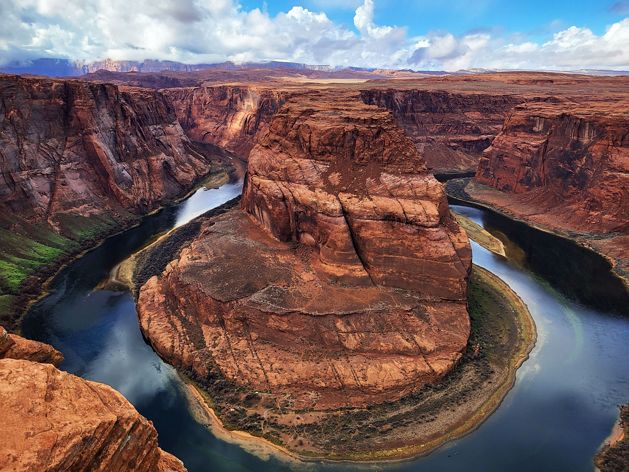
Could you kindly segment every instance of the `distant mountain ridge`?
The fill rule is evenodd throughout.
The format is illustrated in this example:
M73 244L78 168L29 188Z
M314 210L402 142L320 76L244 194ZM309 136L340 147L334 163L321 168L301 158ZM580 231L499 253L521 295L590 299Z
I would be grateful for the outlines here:
M299 63L276 61L253 63L247 63L240 65L230 62L207 64L189 64L173 61L165 61L149 59L141 61L126 61L107 59L91 62L66 59L41 58L22 62L14 61L0 66L0 72L22 75L26 74L56 77L66 77L79 76L103 70L114 72L135 72L154 73L166 71L179 72L191 72L209 69L267 68L272 69L307 70L330 72L345 69L344 67L337 67L325 65L312 65ZM359 71L373 71L373 68L366 68L352 67L348 69Z

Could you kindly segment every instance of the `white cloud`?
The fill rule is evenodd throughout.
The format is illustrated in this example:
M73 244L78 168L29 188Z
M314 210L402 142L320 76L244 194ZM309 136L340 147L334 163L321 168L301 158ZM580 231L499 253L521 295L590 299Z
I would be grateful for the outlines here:
M345 66L349 65L377 67L456 70L462 68L545 68L550 69L605 68L629 69L629 17L612 25L600 36L585 27L572 26L557 32L545 43L536 42L524 36L504 37L500 32L494 31L457 36L447 32L431 33L418 37L409 37L405 27L377 24L375 0L353 0L355 29L335 23L317 8L335 8L343 4L338 0L310 0L311 9L297 6L273 16L261 9L247 10L234 0L14 0L8 2L0 0L0 62L38 57L61 57L86 60L109 58L138 60L149 58L197 63L231 60L236 62L278 60Z

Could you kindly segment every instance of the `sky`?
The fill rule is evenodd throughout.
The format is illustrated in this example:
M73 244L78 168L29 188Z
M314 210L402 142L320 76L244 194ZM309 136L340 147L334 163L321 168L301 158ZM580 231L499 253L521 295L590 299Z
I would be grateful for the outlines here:
M49 57L86 61L106 59L125 60L159 59L193 63L270 61L275 60L330 65L423 70L500 69L536 69L559 70L595 69L629 70L629 0L414 0L49 0L0 0L0 64Z

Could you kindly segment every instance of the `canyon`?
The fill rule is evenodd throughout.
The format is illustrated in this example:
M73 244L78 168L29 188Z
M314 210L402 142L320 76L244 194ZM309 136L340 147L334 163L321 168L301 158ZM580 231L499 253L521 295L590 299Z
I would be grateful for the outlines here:
M51 346L8 333L0 326L0 407L3 413L2 425L3 439L0 445L0 469L18 471L57 470L106 471L186 472L180 460L158 448L157 433L150 422L138 414L122 395L106 385L88 381L62 371L56 367L63 361L63 355Z
M409 420L402 436L384 432L380 446L356 438L355 446L337 443L339 420L351 424L370 410L383 426L402 408L409 416L413 402L440 384L462 394L447 404L471 417L484 408L480 396L491 396L513 382L514 368L530 351L531 333L515 337L516 327L503 328L512 344L500 361L479 357L477 346L490 341L472 329L473 307L517 315L526 309L515 295L497 303L510 289L472 270L470 241L449 210L447 193L433 175L475 174L461 184L457 195L571 239L604 255L626 285L629 255L628 81L625 77L597 78L566 74L514 73L424 77L363 72L344 75L319 71L217 68L184 72L97 72L79 79L67 80L0 75L0 321L15 332L22 312L62 263L190 191L208 175L230 172L236 157L247 163L242 199L201 217L140 252L133 276L141 331L156 352L197 384L228 428L243 429L295 450L321 456L368 458L368 451L403 449L417 453L417 424ZM74 397L92 395L66 414L76 422L89 402L95 403L92 434L111 453L131 427L136 432L128 450L145 449L146 457L110 454L112 467L132 466L144 470L181 470L182 464L157 448L156 431L112 389L90 383L53 368L61 359L55 349L3 332L0 343L6 377L15 388L5 396L18 431L20 387L52 392L59 402L72 403ZM44 401L30 419L58 412ZM435 436L454 422L421 426ZM4 460L16 460L9 450L24 448L23 444L8 444ZM96 450L88 448L72 460L87 461ZM475 395L451 379L477 386ZM67 437L77 438L73 423L68 423ZM109 414L122 418L113 428ZM64 463L65 450L54 457Z
M249 157L248 174L242 198L242 210L233 210L209 222L163 273L150 279L140 288L138 306L142 329L159 354L201 378L219 374L252 390L268 390L275 402L283 398L291 410L351 407L398 398L447 373L460 358L470 331L465 299L472 255L465 235L449 213L445 193L388 112L361 103L354 94L314 92L289 99L259 137ZM298 353L292 349L297 343L303 347Z
M12 328L20 312L48 275L52 274L59 264L84 248L92 246L105 236L137 222L141 216L188 191L196 181L222 166L220 158L200 146L195 146L183 132L170 101L159 91L73 81L0 76L0 305L3 323Z

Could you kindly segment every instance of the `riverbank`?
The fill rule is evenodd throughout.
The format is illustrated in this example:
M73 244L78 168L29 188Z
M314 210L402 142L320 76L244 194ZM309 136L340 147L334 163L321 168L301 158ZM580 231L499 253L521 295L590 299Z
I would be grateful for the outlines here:
M629 404L620 407L620 415L618 420L615 424L611 434L604 442L594 461L597 470L603 472L611 472L629 470Z
M472 239L489 251L501 256L505 257L506 255L504 246L501 240L494 236L469 218L455 210L451 209L451 210L460 226L465 230L471 240Z
M499 223L499 217L519 227L514 231L510 231L513 241L503 241L510 259L509 248L512 242L520 245L529 256L527 263L541 274L547 277L560 289L583 302L608 310L626 314L626 308L629 304L629 281L626 256L629 242L629 235L606 235L571 232L543 226L521 215L516 214L509 208L497 205L478 197L479 187L483 187L483 191L498 192L475 183L471 178L449 180L445 186L450 201L487 210L494 216L491 226ZM536 260L535 245L555 245L559 249L551 254L547 252L543 257ZM585 261L589 267L589 271L583 271L581 265ZM491 231L499 237L501 232ZM519 259L515 253L513 259ZM549 259L549 255L556 256Z
M107 239L118 235L140 225L143 219L148 216L153 215L172 205L184 200L200 187L215 188L225 183L236 170L234 165L221 157L222 160L210 166L210 172L195 182L192 188L176 198L161 202L160 206L144 215L133 215L129 213L126 218L117 221L113 220L107 225L96 226L100 230L91 232L89 237L78 242L67 251L59 253L55 259L50 260L46 266L39 268L38 272L29 276L27 280L17 288L18 295L7 294L0 290L0 308L1 322L10 332L21 333L21 322L23 317L34 303L48 295L50 285L60 271L73 262L98 247Z
M525 304L505 283L485 269L475 266L470 281L469 300L472 331L468 347L460 364L445 378L397 401L372 406L368 408L332 411L297 411L276 416L271 405L262 413L263 421L252 428L242 413L243 405L228 403L215 392L211 395L198 383L188 382L187 388L195 413L219 438L236 443L264 457L270 454L287 460L373 462L405 460L428 453L447 442L467 434L475 429L494 412L515 382L516 371L528 356L535 343L536 335L535 325Z

